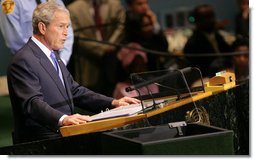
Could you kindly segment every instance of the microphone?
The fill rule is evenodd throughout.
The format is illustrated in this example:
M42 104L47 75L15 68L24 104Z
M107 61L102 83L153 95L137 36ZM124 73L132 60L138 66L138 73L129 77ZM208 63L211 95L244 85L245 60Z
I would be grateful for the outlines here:
M153 103L153 107L155 110L156 106L156 103L151 91L148 86L145 86L146 90L147 90L149 95L151 96ZM145 80L140 76L136 73L134 73L130 76L133 77L134 77L138 80L142 82L145 82ZM143 111L144 113L144 110Z
M129 92L140 88L148 85L154 83L158 83L158 82L163 80L167 78L168 77L173 76L177 74L179 74L179 70L176 70L176 71L168 73L164 75L154 78L150 80L148 80L144 82L139 83L135 85L132 85L126 88L125 87L126 92ZM181 69L182 72L188 72L192 70L192 68L190 67L185 68Z
M138 89L136 90L138 94L141 101L142 112L145 113L145 109L142 98L140 91ZM145 124L147 124L147 126L151 126L151 125L147 117L148 116L145 116L144 121ZM143 81L143 78L142 78L138 76L136 78L139 80ZM131 77L131 81L134 76L129 76ZM136 76L136 73L132 73L135 74ZM150 93L150 90L149 91Z
M166 88L172 90L177 93L177 99L175 100L180 100L181 98L180 93L177 89L170 87L169 87L165 85L163 85L159 83L154 83L155 85L160 86L164 88Z
M201 117L200 113L197 106L195 101L193 100L193 96L191 90L191 89L188 84L187 81L187 80L183 71L182 70L178 70L178 72L180 72L184 81L185 84L187 88L193 103L196 111L197 111L198 117L199 118L198 123L200 121ZM197 68L193 68L196 69L199 71L201 71Z

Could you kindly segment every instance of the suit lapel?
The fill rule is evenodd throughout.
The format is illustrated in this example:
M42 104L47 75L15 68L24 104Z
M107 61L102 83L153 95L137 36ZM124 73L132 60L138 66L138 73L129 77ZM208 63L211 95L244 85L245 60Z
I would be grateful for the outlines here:
M68 98L68 102L71 107L72 112L73 112L74 104L73 106L72 96L71 92L69 88L70 88L67 77L68 76L65 71L66 68L64 64L61 60L59 56L57 54L57 59L59 63L59 66L62 72L64 82L65 86L65 90L67 94Z
M40 61L41 65L50 76L54 82L58 89L62 95L66 100L73 114L73 110L74 106L72 100L72 96L71 92L69 88L70 88L67 78L66 70L64 65L62 61L59 64L60 68L62 72L63 78L65 84L65 88L63 85L60 78L57 73L54 67L50 61L40 48L30 39L28 44L31 48L32 49L35 56L38 57L39 61ZM60 60L59 56L57 54L57 59Z
M54 67L50 61L40 48L30 39L29 42L30 40L29 44L33 51L35 56L38 57L39 61L40 61L41 65L50 76L56 85L60 92L66 100L68 98L66 92L66 91L56 71Z
M44 68L49 74L54 81L62 95L64 96L66 100L69 105L72 112L73 114L74 106L72 100L71 92L69 88L70 88L68 83L67 76L64 71L64 67L65 67L62 61L61 61L59 56L57 54L57 59L59 63L59 66L62 72L64 82L65 86L65 88L62 83L62 82L57 74L55 69L51 63L46 56L46 60L45 61L42 57L41 59L41 63ZM49 66L51 67L48 67Z
M61 93L66 99L67 97L66 92L64 87L55 69L51 63L47 58L47 57L45 58L41 58L40 61L42 66L48 73L55 83L57 87Z

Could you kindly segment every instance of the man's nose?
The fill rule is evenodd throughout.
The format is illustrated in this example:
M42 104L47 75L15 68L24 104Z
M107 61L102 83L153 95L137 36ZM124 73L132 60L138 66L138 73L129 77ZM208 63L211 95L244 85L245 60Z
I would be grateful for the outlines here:
M68 27L65 27L64 32L63 30L63 34L67 36L68 34Z

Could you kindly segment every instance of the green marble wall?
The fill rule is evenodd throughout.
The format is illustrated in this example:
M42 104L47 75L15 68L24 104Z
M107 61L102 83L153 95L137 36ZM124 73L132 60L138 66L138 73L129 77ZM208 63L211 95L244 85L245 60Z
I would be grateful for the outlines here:
M196 102L196 107L203 106L209 115L210 125L231 130L235 133L233 134L234 142L234 153L238 155L249 155L249 81L247 81L234 88L218 94L209 97ZM167 123L171 122L184 121L186 120L186 115L187 111L193 110L195 105L193 104L188 104L152 117L148 118L148 120L125 126L121 129L137 128L138 127L153 125L158 125Z

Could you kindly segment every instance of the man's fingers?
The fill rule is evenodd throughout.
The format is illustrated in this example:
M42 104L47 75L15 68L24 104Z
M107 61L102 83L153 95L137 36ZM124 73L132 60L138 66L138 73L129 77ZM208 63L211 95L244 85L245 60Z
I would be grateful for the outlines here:
M75 115L68 116L64 119L63 123L65 124L63 125L75 125L87 123L89 121L91 121L91 117L89 116L82 115L78 114L73 114Z
M77 117L78 120L83 121L91 121L92 120L90 116L81 115Z
M140 103L140 100L136 99L137 98L124 97L125 102L130 103L135 103L133 104Z
M119 102L119 106L126 106L130 104L126 102Z

